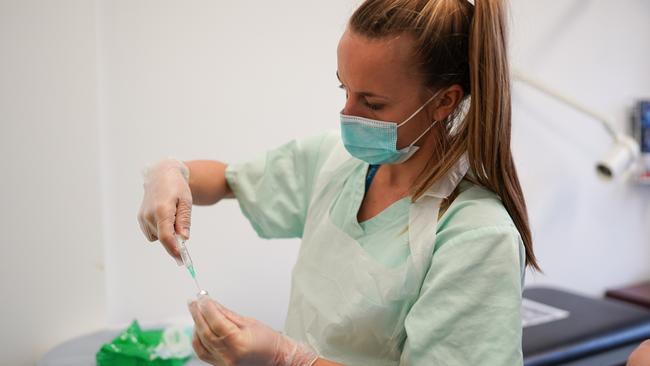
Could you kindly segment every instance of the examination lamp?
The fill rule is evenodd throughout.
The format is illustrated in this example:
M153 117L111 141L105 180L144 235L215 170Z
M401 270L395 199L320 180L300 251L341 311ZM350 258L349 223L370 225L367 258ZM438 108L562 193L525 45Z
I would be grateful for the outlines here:
M640 153L640 148L637 142L630 136L617 132L610 121L605 117L598 113L582 105L573 99L555 91L538 81L528 77L515 70L513 74L514 79L524 83L533 88L559 101L599 122L613 140L612 146L608 154L601 160L596 163L596 171L598 176L606 180L611 180L628 174L634 171L639 161Z

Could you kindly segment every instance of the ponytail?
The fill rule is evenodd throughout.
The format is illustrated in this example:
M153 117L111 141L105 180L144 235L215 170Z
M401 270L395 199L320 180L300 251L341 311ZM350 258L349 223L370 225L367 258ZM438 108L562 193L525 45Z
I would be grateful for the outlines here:
M497 194L512 218L524 242L527 264L540 271L533 251L532 240L525 201L511 153L511 105L510 76L507 55L507 41L506 12L502 0L476 0L473 18L470 26L469 43L470 105L466 118L467 134L467 148L470 165L479 183Z

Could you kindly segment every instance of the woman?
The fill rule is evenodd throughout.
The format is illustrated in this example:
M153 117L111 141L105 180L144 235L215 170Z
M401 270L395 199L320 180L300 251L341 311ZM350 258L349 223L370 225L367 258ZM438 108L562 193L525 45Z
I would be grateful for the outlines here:
M337 75L348 99L341 113L340 132L294 141L268 152L263 160L231 165L213 161L161 161L147 173L145 195L139 218L143 232L151 242L158 238L172 256L178 258L174 234L189 237L191 204L208 205L233 196L260 237L302 237L302 243L292 277L292 289L284 335L255 320L238 315L206 296L189 305L196 327L193 346L201 359L213 364L244 365L522 365L520 307L525 264L537 269L524 200L510 151L510 95L504 7L500 0L477 0L474 6L466 0L367 0L355 11L339 43Z

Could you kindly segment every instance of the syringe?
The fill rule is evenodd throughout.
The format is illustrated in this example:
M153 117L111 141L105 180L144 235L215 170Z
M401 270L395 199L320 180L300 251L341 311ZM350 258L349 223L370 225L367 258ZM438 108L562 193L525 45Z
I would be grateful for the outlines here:
M178 247L181 257L183 263L192 277L200 294L207 292L201 288L196 277L196 272L193 263L186 245L185 246L185 241L180 235L176 235L176 239L178 244Z

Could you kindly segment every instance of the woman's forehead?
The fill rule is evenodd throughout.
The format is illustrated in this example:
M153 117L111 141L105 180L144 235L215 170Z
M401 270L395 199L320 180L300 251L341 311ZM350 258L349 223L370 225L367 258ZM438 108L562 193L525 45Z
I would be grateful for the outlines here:
M357 34L347 29L339 43L337 53L339 76L348 84L364 84L356 87L366 87L374 85L381 87L383 83L394 87L397 83L413 82L414 75L413 48L414 42L412 38L405 34L392 36L379 39L371 39Z

